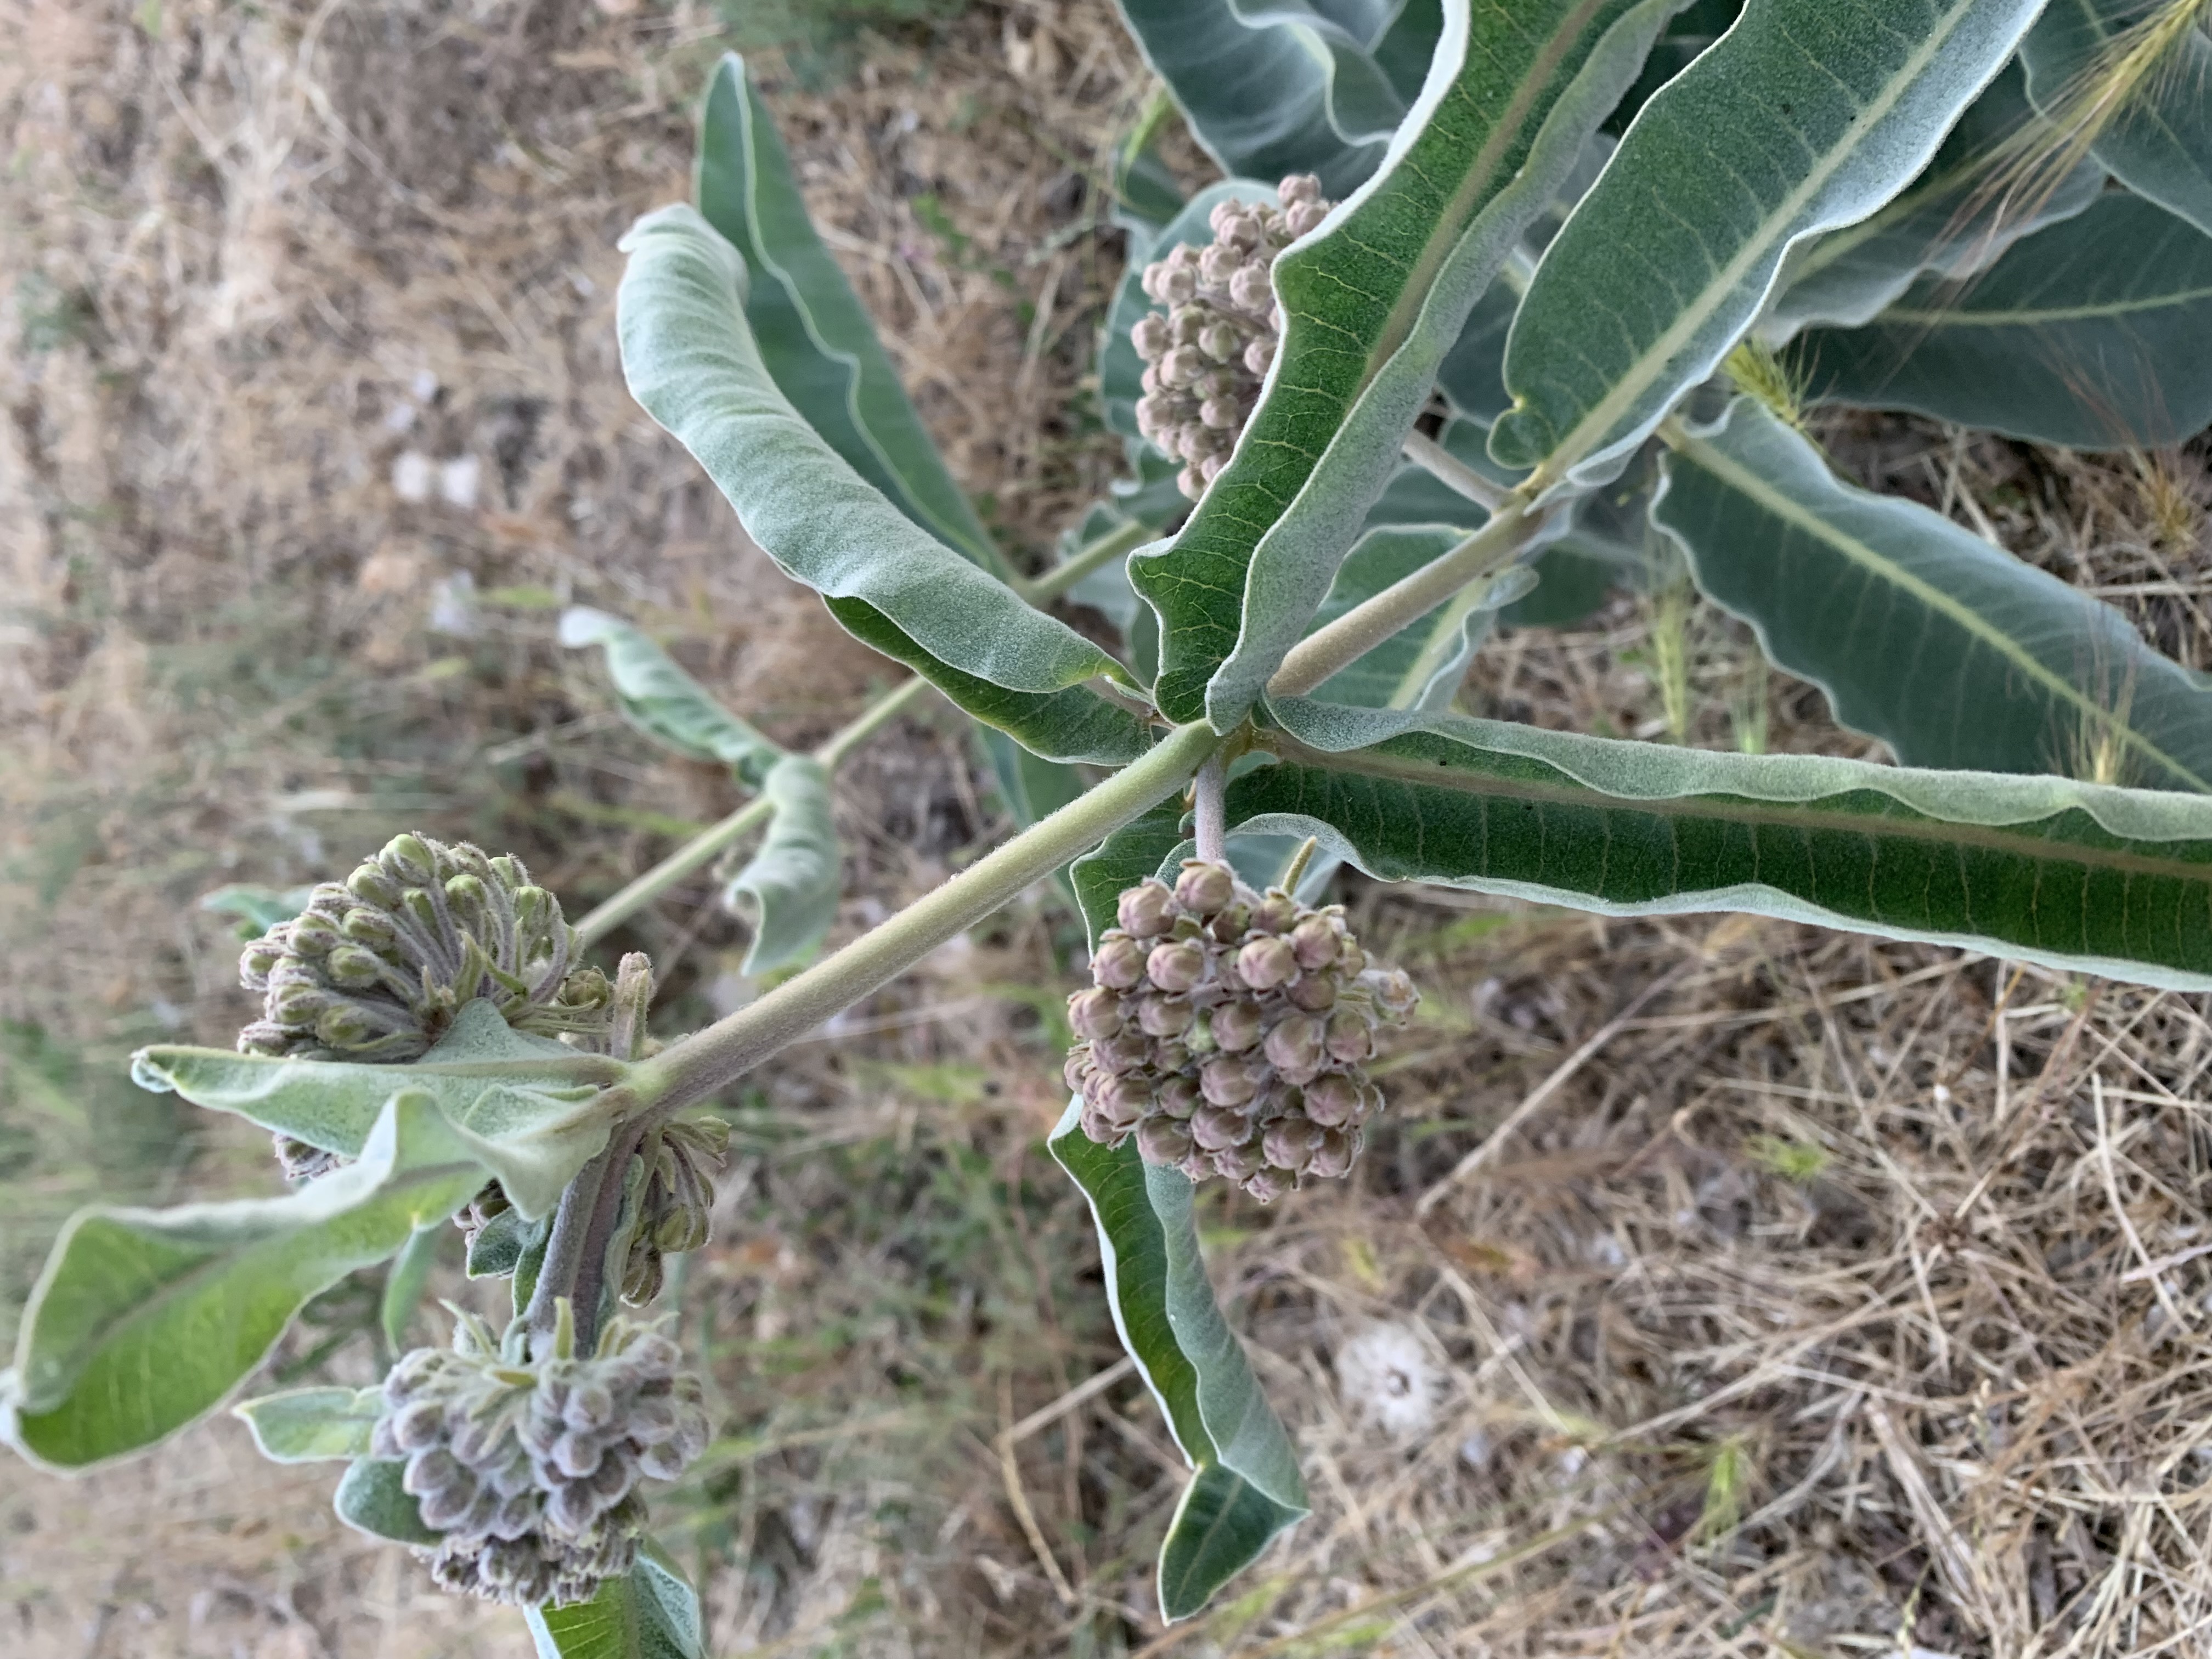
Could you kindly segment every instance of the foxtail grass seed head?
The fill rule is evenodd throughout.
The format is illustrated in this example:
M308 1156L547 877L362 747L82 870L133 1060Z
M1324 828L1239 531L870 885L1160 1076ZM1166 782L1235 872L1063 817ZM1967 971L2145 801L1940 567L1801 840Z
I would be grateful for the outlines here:
M565 1605L590 1599L601 1580L629 1571L647 1518L640 1479L675 1479L703 1451L711 1433L699 1378L678 1370L679 1350L658 1325L613 1319L590 1358L550 1352L526 1359L499 1344L480 1321L465 1316L451 1349L420 1348L403 1356L384 1381L382 1409L372 1430L371 1455L404 1461L404 1489L416 1498L423 1524L445 1534L434 1548L418 1552L441 1587L518 1606Z
M1281 333L1281 318L1268 275L1276 255L1323 222L1333 204L1322 198L1317 177L1295 174L1280 181L1279 207L1224 200L1210 216L1213 240L1202 246L1182 243L1144 270L1140 279L1146 295L1164 307L1138 320L1131 341L1146 365L1135 416L1142 435L1168 456L1185 463L1177 486L1195 501L1226 464L1257 402ZM1121 922L1133 938L1152 937L1127 915Z
M1174 884L1147 880L1126 890L1093 960L1094 985L1070 999L1070 1023L1077 1036L1065 1074L1082 1102L1081 1127L1093 1141L1114 1146L1133 1131L1147 1163L1179 1167L1194 1180L1225 1177L1266 1201L1316 1179L1346 1175L1360 1151L1364 1125L1382 1109L1383 1097L1362 1069L1380 1028L1404 1024L1419 999L1402 971L1370 967L1337 907L1308 908L1281 890L1255 894L1222 862L1187 860Z

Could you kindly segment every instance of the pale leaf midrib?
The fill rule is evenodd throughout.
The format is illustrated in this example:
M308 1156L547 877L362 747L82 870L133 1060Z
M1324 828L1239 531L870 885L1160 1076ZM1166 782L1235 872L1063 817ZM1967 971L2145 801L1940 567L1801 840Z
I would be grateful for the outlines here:
M2118 301L2073 306L1996 311L1894 307L1887 309L1874 320L1877 325L1900 325L1946 329L2039 326L2059 323L2105 320L2212 301L2212 283L2203 287Z
M1662 374L1668 363L1692 340L1759 260L1858 149L1856 142L1832 145L1826 158L1769 213L1718 274L1642 354L1546 457L1529 482L1539 488L1558 480L1585 454ZM1863 140L1884 119L1973 9L1972 0L1960 0L1942 27L1921 42L1874 100L1862 106L1846 139Z
M1378 754L1372 749L1338 753L1313 750L1279 732L1272 732L1267 744L1283 760L1319 771L1356 774L1417 787L1434 787L1483 798L1811 832L1827 831L1856 836L1870 842L1898 840L1946 848L1966 847L2044 863L2070 863L2094 869L2177 880L2202 886L2212 904L2212 861L2197 862L2044 839L2002 826L1956 823L1928 817L1903 802L1896 803L1914 817L1880 817L1813 804L1763 803L1738 797L1691 795L1656 798L1615 796L1568 779L1558 783L1472 773L1449 765ZM1536 758L1469 746L1472 752L1516 761ZM1863 789L1880 794L1879 786L1869 781ZM2054 807L2053 817L2070 809Z
M2008 635L1992 626L1972 608L1899 566L1868 544L1849 536L1704 439L1687 434L1680 443L1680 452L1772 516L1826 544L1845 558L1939 614L2080 714L2100 722L2142 755L2203 792L2212 792L2212 781L2200 777L2122 718L2029 653Z

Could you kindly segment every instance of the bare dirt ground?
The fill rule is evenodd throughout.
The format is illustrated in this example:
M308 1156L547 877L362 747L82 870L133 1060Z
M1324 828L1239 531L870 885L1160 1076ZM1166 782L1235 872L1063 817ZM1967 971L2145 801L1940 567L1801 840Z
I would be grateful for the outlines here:
M1316 1510L1207 1619L1163 1632L1146 1573L1182 1474L1160 1418L1130 1378L1070 1398L1117 1359L1086 1215L1039 1145L1060 1105L1053 1008L1078 930L1040 891L740 1092L714 1245L690 1260L673 1297L715 1387L722 1438L655 1513L703 1587L715 1654L2133 1655L2212 1652L2212 1252L2207 1004L1925 949L1717 917L1635 924L1348 883L1362 930L1424 988L1424 1019L1389 1061L1392 1114L1352 1182L1267 1208L1214 1196L1204 1213L1217 1280L1302 1449ZM823 734L889 675L750 549L686 459L628 402L613 353L614 240L635 215L687 189L690 105L729 21L696 4L0 0L0 537L9 611L0 639L0 926L18 946L0 1001L0 1255L9 1313L60 1217L98 1187L144 1199L276 1190L263 1143L130 1089L119 1056L163 1033L222 1043L244 1018L230 935L196 900L226 880L294 884L341 869L404 826L516 850L579 911L735 802L725 777L646 752L613 719L592 664L552 644L558 606L589 601L650 626L732 703L792 741ZM777 74L770 91L813 207L958 473L1009 544L1036 557L1115 470L1083 381L1119 252L1097 183L1103 153L1150 90L1103 0L1007 0L863 35L843 64ZM273 1468L222 1420L128 1468L69 1484L12 1472L0 1485L0 1650L34 1656L522 1655L519 1622L432 1593L411 1563L335 1522L324 1470ZM2129 609L2166 650L2212 667L2206 456L2063 458L1889 420L1820 428L1846 468L1920 498ZM1468 706L1559 725L1859 753L1810 688L1756 674L1735 626L1690 604L1622 599L1574 634L1510 634L1477 664ZM840 780L852 933L1004 831L954 718L930 713L879 738ZM701 880L629 931L663 969L670 1031L730 1005L744 939ZM374 1376L373 1286L324 1299L279 1374Z

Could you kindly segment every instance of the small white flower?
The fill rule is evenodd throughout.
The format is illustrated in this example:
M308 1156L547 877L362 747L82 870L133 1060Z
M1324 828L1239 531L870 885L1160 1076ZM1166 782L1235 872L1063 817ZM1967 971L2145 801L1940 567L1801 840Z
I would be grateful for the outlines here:
M1408 1323L1392 1322L1374 1324L1346 1343L1334 1358L1341 1397L1350 1411L1394 1439L1407 1439L1433 1429L1444 1378L1419 1332Z

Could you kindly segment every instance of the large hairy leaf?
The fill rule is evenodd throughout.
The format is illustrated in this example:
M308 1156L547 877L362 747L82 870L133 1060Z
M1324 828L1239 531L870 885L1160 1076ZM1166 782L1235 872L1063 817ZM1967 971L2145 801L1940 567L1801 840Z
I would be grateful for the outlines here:
M725 900L748 913L754 930L741 969L749 975L803 963L817 951L835 918L842 886L842 860L834 823L830 774L821 763L807 756L786 756L769 772L763 788L774 812L761 845L728 885Z
M748 533L785 572L836 601L881 616L937 663L957 665L963 676L1012 691L1050 694L1118 669L1110 658L1068 627L1030 608L1005 584L917 527L829 447L794 409L767 372L740 303L745 269L737 252L691 208L674 205L646 216L623 240L629 260L618 293L618 325L625 376L638 403L690 451L733 507Z
M878 338L866 310L814 230L776 129L739 55L727 54L711 77L702 110L696 194L699 213L743 255L752 278L744 296L745 313L768 374L820 436L906 516L985 568L1001 569L997 550L963 493L952 480Z
M1149 747L1151 727L1140 715L1082 685L1045 693L1007 690L936 659L880 612L859 601L831 599L829 610L848 630L880 652L916 670L971 716L1008 734L1040 758L1117 765L1134 759Z
M1419 85L1437 27L1434 0L1407 6L1403 28L1390 29L1392 7L1363 0L1326 5L1309 0L1118 0L1123 18L1152 70L1167 83L1194 136L1226 173L1275 179L1291 173L1316 172L1329 194L1342 194L1371 173Z
M1444 716L1414 724L1403 717L1284 699L1273 706L1287 729L1275 739L1281 758L1231 782L1231 820L1256 832L1310 835L1383 880L1423 879L1621 915L1741 909L1901 939L1927 940L2172 988L2212 989L2212 799L2009 775L1900 769L1814 757L1705 752Z
M2212 234L2212 26L2191 0L2051 0L2021 46L2033 100L2070 130L2086 122L2095 158L2133 190Z
M1686 392L1711 373L1756 317L1792 243L1867 216L1922 169L1962 109L1994 75L2033 16L2040 0L1751 0L1733 28L1645 104L1603 174L1546 252L1512 329L1504 374L1516 404L1492 428L1492 453L1505 465L1535 468L1541 485L1608 478Z
M1520 237L1571 172L1587 137L1632 76L1660 23L1681 0L1540 0L1508 10L1484 6L1471 31L1466 0L1452 0L1428 81L1376 177L1275 263L1273 282L1285 317L1284 336L1260 403L1231 460L1170 547L1132 559L1133 579L1163 620L1162 668L1155 690L1162 710L1178 721L1204 717L1224 732L1238 722L1320 605L1364 518L1396 470L1401 445L1472 309Z
M1823 688L1843 723L1885 740L1907 765L2025 773L2058 773L2142 787L2212 792L2212 680L2190 672L2148 647L2122 614L1911 501L1866 492L1836 481L1814 447L1748 400L1738 400L1712 430L1690 434L1664 463L1666 479L1653 519L1682 544L1701 589L1755 628L1769 659Z
M511 1030L487 999L464 1006L452 1029L420 1060L403 1066L271 1058L216 1049L161 1045L135 1054L131 1074L142 1088L174 1091L203 1109L234 1113L264 1127L347 1157L362 1156L394 1091L404 1088L433 1100L453 1133L501 1181L514 1206L528 1218L548 1213L576 1170L605 1145L608 1127L595 1102L601 1086L623 1076L623 1064Z
M1048 1143L1053 1154L1086 1194L1097 1224L1109 1298L1121 1341L1158 1401L1194 1473L1161 1547L1158 1583L1163 1615L1171 1621L1197 1612L1222 1584L1256 1558L1274 1535L1308 1512L1305 1493L1289 1437L1267 1401L1237 1339L1220 1314L1204 1271L1192 1211L1192 1184L1179 1171L1146 1165L1132 1138L1111 1151L1087 1139L1077 1121L1080 1107L1073 1103Z
M1856 325L1872 319L1924 273L1956 282L1985 268L2022 236L2087 210L2103 187L2104 170L2093 161L2081 161L2057 179L2046 179L2031 160L2049 131L2028 104L2018 64L2008 62L1960 118L1920 177L1871 216L1793 248L1759 329L1762 337L1778 343L1813 323Z
M210 1411L265 1356L302 1304L348 1273L392 1256L419 1228L445 1221L483 1187L486 1173L425 1093L402 1090L387 1104L357 1162L283 1199L191 1205L167 1211L98 1206L71 1218L36 1284L23 1318L3 1413L6 1437L30 1457L54 1467L78 1468L151 1445Z
M532 1608L524 1614L535 1642L538 1659L706 1659L702 1618L697 1595L672 1560L656 1545L647 1540L629 1575L603 1582L590 1601L562 1608Z
M2113 193L2075 217L2019 242L1990 268L1962 287L1924 281L1863 329L1808 331L1798 347L1810 397L1856 405L1908 409L2030 440L2090 449L2172 444L2191 436L2212 418L2212 238L2152 203Z
M745 781L756 784L782 752L781 747L725 708L655 641L634 627L605 613L578 605L562 612L559 628L560 643L574 648L600 645L622 713L639 730L686 757L728 763Z

